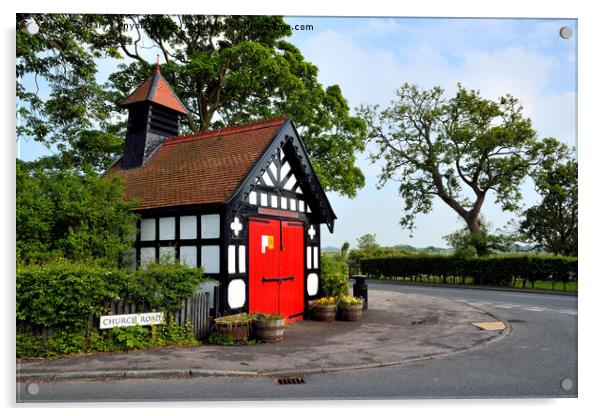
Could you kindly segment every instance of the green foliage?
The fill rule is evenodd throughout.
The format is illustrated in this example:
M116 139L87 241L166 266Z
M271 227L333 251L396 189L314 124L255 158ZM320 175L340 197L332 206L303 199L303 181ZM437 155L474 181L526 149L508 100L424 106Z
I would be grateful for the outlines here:
M348 293L348 273L346 261L341 255L329 256L322 254L321 257L321 276L322 288L326 297L337 297L345 295Z
M380 176L380 187L390 180L399 182L399 193L405 202L405 214L401 220L401 225L412 230L416 214L431 212L434 198L440 198L464 220L471 233L479 232L478 216L487 194L492 192L504 211L518 211L521 197L520 188L524 178L532 173L535 168L552 155L559 159L565 157L568 151L566 146L551 137L539 141L529 119L524 117L518 99L508 94L494 101L481 97L478 91L465 89L460 84L455 95L448 99L440 86L427 91L406 83L396 92L397 98L390 107L380 111L378 106L362 106L357 110L368 126L367 136L379 146L378 152L372 156L374 162L385 161Z
M344 258L348 258L347 257L349 253L350 246L349 242L344 242L342 246L341 247L341 254Z
M381 246L377 243L375 234L365 234L357 239L358 249L370 253L377 253Z
M177 263L166 264L150 263L147 268L142 268L130 274L127 283L127 293L137 302L148 302L152 307L169 312L175 312L181 308L181 301L192 294L203 280L202 275L202 270Z
M462 257L486 256L491 255L497 252L509 252L516 248L516 237L502 234L494 234L490 233L490 225L479 219L480 230L476 232L471 232L466 227L443 237L454 250L454 255Z
M116 110L114 93L96 83L97 66L94 60L100 56L119 57L115 49L110 47L94 49L90 47L101 35L93 28L103 16L54 14L17 14L17 28L27 19L34 19L41 29L37 35L31 36L20 30L16 31L16 84L19 122L17 128L17 138L29 137L48 146L55 144L59 154L44 159L48 163L58 163L63 167L75 167L92 166L97 172L106 168L120 151L124 139L120 133L124 123L114 121ZM49 91L48 98L40 95L39 84L47 84Z
M217 332L213 332L208 339L208 344L231 346L236 344L236 340L235 339L232 335L226 334L222 335L221 333Z
M550 280L564 282L577 279L577 259L572 257L546 256L541 255L499 256L472 258L464 258L456 256L422 255L405 256L364 259L361 262L362 271L376 278L405 277L412 277L421 275L442 276L444 281L446 276L465 276L473 279L474 284L502 286L508 286L513 280L519 278L525 281Z
M337 306L354 305L361 305L365 302L362 299L351 296L342 296L337 299Z
M542 202L524 211L524 218L520 225L520 231L527 242L534 244L538 249L557 254L576 256L578 252L578 162L570 160L565 164L556 164L551 167L543 167L535 179L536 188L542 197Z
M16 356L20 358L43 357L49 358L95 352L122 351L149 348L157 346L183 345L197 345L198 341L194 337L192 326L188 321L183 327L172 321L170 323L150 326L115 327L101 332L91 328L87 333L83 331L59 330L45 340L41 337L25 331L18 331L16 339Z
M118 270L110 270L91 264L71 263L64 261L44 265L18 266L16 277L16 320L40 326L78 330L86 327L90 315L99 316L104 310L104 301L118 299L123 292L123 283L126 279L126 273Z
M135 203L123 201L123 185L118 181L101 180L89 171L85 174L73 171L47 169L37 163L28 163L17 160L16 181L16 230L17 260L21 263L35 263L46 262L60 257L77 261L97 261L109 266L117 266L122 251L131 246L128 237L135 233L135 215L130 211Z
M22 121L17 137L32 137L41 142L59 144L59 163L80 167L84 163L102 171L118 153L123 141L123 122L112 114L125 111L115 105L147 78L155 64L140 56L139 37L145 38L145 48L155 48L162 53L162 73L190 111L187 120L188 131L200 131L285 114L294 120L303 137L315 169L324 187L352 197L366 183L361 170L355 166L356 152L364 149L365 125L362 119L351 115L347 101L338 85L322 86L318 80L318 68L304 58L299 49L286 40L292 33L282 16L128 15L93 15L24 14L16 16L18 25L28 18L34 18L42 30L34 37L17 31L17 95L20 105L19 114ZM106 55L118 59L129 58L109 78L107 85L98 85L95 80L97 69L95 59ZM35 78L47 82L51 91L49 99L42 98L26 79Z
M164 265L152 265L147 269L142 269L129 273L122 270L109 270L93 264L84 264L62 261L44 265L18 266L16 280L16 319L20 323L50 328L60 328L76 331L87 328L89 316L99 316L106 312L105 301L120 300L124 296L133 301L147 304L150 308L172 312L180 309L182 300L193 294L202 280L202 270L178 264Z
M114 327L109 330L109 335L114 341L115 346L119 349L125 350L147 348L151 345L150 331L148 327L137 325L136 326L122 327Z

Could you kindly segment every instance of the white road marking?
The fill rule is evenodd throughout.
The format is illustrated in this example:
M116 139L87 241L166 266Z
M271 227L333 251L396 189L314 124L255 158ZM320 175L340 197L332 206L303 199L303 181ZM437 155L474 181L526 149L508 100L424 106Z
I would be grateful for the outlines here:
M542 312L546 310L546 309L539 308L535 307L530 307L532 308L524 308L524 310L538 312Z
M510 305L492 305L497 308L511 309L514 307Z
M569 310L559 310L556 312L563 314L572 315L576 315L578 314L577 311Z

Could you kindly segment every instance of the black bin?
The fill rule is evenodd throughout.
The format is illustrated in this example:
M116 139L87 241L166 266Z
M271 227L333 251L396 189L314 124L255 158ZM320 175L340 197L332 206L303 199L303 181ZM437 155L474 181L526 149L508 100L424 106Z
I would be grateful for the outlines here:
M366 275L353 275L352 278L355 282L353 286L353 297L360 297L364 299L364 303L363 308L365 311L368 307L368 286L366 281L367 277Z

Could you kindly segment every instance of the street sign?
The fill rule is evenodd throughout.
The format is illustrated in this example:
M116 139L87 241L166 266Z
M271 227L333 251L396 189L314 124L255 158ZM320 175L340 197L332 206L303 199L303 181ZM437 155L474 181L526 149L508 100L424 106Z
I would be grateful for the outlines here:
M116 327L123 327L139 325L154 325L164 323L164 316L163 312L152 312L150 313L119 315L108 315L100 317L100 329L106 329Z

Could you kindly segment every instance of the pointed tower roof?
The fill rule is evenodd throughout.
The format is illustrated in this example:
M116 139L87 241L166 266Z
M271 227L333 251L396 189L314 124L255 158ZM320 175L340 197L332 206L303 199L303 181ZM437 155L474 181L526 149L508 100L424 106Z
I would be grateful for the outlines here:
M148 78L133 92L120 103L120 107L126 107L133 104L147 101L161 105L183 114L187 113L186 109L160 72L160 66L158 62L152 75Z

